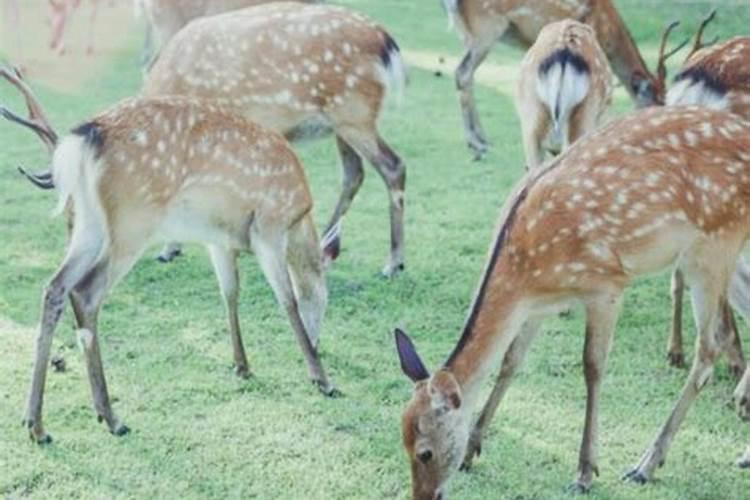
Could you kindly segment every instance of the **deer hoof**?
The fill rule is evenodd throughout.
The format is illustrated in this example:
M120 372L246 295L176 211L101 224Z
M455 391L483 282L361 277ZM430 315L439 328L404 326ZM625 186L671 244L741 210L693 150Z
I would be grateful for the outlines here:
M579 480L574 481L568 488L569 493L575 495L580 495L589 493L591 489L591 483L585 483Z
M119 437L122 436L126 435L130 433L130 429L129 427L125 425L120 423L111 431L112 434Z
M642 485L650 481L646 474L637 468L630 471L623 476L622 480L627 482L631 482Z
M670 352L666 355L670 366L678 368L685 368L686 366L684 354L681 352Z
M470 471L473 465L473 461L474 457L480 457L482 449L481 442L481 437L476 435L475 433L472 433L468 444L464 459L460 467L461 471Z
M252 375L249 369L246 365L238 365L240 366L235 366L234 371L236 376L242 379L249 379Z
M743 376L746 369L746 366L741 365L737 364L730 364L729 369L730 376L735 380L740 380Z
M383 269L381 273L384 278L389 279L393 278L405 270L405 266L404 263L392 264L394 263L388 263Z
M331 384L325 380L313 380L312 382L323 395L327 397L334 398L342 397L343 393L337 389Z

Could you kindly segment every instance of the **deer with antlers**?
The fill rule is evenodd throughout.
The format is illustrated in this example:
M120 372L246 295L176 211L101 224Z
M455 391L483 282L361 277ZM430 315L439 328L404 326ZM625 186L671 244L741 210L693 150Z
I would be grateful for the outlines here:
M612 80L608 62L597 41L592 28L574 20L564 20L548 24L542 29L536 41L526 54L521 64L521 72L517 88L516 106L521 123L527 168L535 168L542 164L546 151L556 154L565 149L582 135L594 129L611 101Z
M179 32L166 46L147 77L143 92L146 96L180 94L212 99L230 106L246 117L283 134L292 142L335 134L343 169L343 185L337 205L325 231L326 235L340 227L342 219L363 181L363 158L369 160L384 180L389 194L391 233L390 256L382 274L390 277L404 268L403 231L404 194L406 174L403 162L381 137L377 124L386 95L401 88L407 79L397 44L384 29L360 14L335 6L277 2L196 20ZM332 252L338 252L340 239L325 238L332 243Z
M750 121L750 71L747 64L750 60L750 37L737 37L716 46L716 40L706 43L702 42L704 30L717 15L714 9L701 23L696 34L693 46L682 67L675 78L675 83L667 93L666 104L670 106L687 105L697 105L732 112ZM745 370L746 363L742 350L740 339L729 303L750 318L750 267L740 258L730 283L728 303L722 304L724 323L729 330L727 334L731 339L727 353L731 373L739 378ZM679 269L672 274L673 317L667 357L673 366L685 366L682 336L682 304L684 292L684 279Z
M713 364L728 339L716 333L721 314L719 309L738 255L750 233L750 123L732 114L694 107L652 108L633 113L582 138L554 160L527 174L506 201L489 258L458 344L440 369L430 375L406 334L396 331L396 344L403 370L415 383L413 396L402 415L403 443L411 464L413 496L418 499L440 498L449 478L462 463L467 467L480 448L483 433L539 327L541 318L576 300L585 307L586 323L583 363L587 393L586 416L574 490L588 491L596 472L599 401L601 384L624 289L636 278L678 263L690 284L699 336L692 369L672 414L627 479L645 483L663 463L671 441L695 398L711 376ZM471 416L481 387L495 364L502 359L499 377L477 423L471 428Z
M159 51L175 34L192 20L201 17L214 15L271 2L279 0L135 0L136 12L145 15L148 24L142 59L143 67L148 69L158 57ZM304 3L317 3L323 0L295 0Z
M122 435L129 430L112 410L103 371L97 334L97 317L105 295L132 267L147 246L155 242L174 239L199 242L207 246L227 311L237 374L245 378L249 371L238 320L238 272L236 262L239 252L252 251L287 315L303 352L311 380L326 395L335 394L317 355L318 334L328 298L323 269L327 257L321 252L312 217L312 200L303 168L282 136L256 125L219 106L183 96L127 99L79 126L59 141L38 103L18 72L3 68L0 73L24 94L30 111L28 120L4 108L3 116L34 130L52 151L52 175L48 180L59 196L58 211L68 204L72 209L72 228L66 256L44 291L32 382L25 420L32 438L41 444L51 441L42 424L42 401L52 338L67 296L71 300L86 361L95 410L113 434Z
M607 56L615 73L639 107L663 102L665 90L662 83L649 71L633 39L611 0L441 0L452 24L457 28L466 48L466 52L456 70L455 75L463 117L466 140L476 159L483 157L489 147L476 107L473 90L474 74L498 40L527 47L533 44L543 27L552 22L570 18L583 22L593 27L603 51Z

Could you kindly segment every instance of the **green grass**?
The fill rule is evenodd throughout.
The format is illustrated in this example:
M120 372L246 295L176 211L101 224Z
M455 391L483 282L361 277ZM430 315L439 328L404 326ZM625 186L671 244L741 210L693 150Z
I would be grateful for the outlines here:
M48 375L44 422L56 441L44 449L32 444L20 424L29 380L41 288L64 254L64 222L49 217L54 197L29 187L14 171L15 164L44 167L47 159L35 138L8 125L0 125L0 473L0 495L10 498L86 497L290 498L295 499L407 498L409 475L400 440L399 416L412 388L400 371L392 343L393 326L406 327L431 368L443 361L456 341L492 237L496 215L511 185L523 174L519 127L508 88L478 88L481 115L494 147L485 162L473 163L464 145L453 79L414 69L403 106L386 112L382 132L407 162L407 273L390 283L377 276L388 249L386 193L372 169L344 225L344 251L329 274L330 302L322 335L322 359L345 397L327 401L305 382L304 364L289 327L252 258L242 259L242 319L244 338L255 377L248 381L236 380L231 371L231 349L223 309L207 257L199 247L187 247L187 256L167 267L145 258L113 292L101 314L102 350L115 410L134 431L123 439L110 436L94 417L82 357L75 346L71 314L63 317L54 345L67 358L68 372ZM639 457L674 403L687 373L667 367L664 357L669 313L667 276L642 280L627 292L602 397L600 470L591 499L744 498L750 489L750 475L731 464L750 440L750 434L727 406L733 387L723 363L687 418L656 481L644 487L621 483L619 478ZM576 310L570 319L550 319L502 406L472 473L456 475L451 491L458 498L562 498L575 470L585 402L581 362L582 314ZM458 56L461 48L436 1L349 0L341 2L366 12L390 28L404 48ZM77 95L61 95L41 87L37 92L61 130L138 90L135 45L115 59L108 70ZM678 14L690 27L709 7L708 2L690 4L618 0L636 38L653 54L662 26ZM339 184L338 160L331 140L300 147L316 201L316 218L320 225L332 210ZM725 6L711 32L727 37L748 28L747 7ZM499 47L491 61L520 60L521 52ZM6 86L0 86L1 101L21 104ZM618 113L631 107L621 95L614 106Z

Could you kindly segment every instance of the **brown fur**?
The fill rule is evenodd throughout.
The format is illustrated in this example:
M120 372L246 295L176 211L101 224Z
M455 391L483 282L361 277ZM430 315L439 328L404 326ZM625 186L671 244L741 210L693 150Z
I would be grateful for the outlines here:
M439 413L425 403L424 393L430 385L430 379L416 386L415 393L404 414L404 430L428 416L442 432L412 436L404 444L416 473L414 491L424 491L423 484L433 487L429 494L440 493L451 474L462 462L454 458L468 446L455 437L469 435L468 420L485 378L496 362L516 349L521 358L526 349L513 347L534 332L525 327L574 300L584 303L587 319L584 361L588 398L585 424L575 488L581 492L589 489L596 471L598 403L602 379L624 288L637 277L660 270L679 260L693 288L700 339L699 348L686 386L668 421L628 478L640 482L648 481L665 458L669 446L691 403L708 380L719 349L714 332L720 319L719 304L725 297L729 277L743 244L750 235L750 124L730 114L693 107L686 108L651 108L630 115L584 137L554 161L526 176L505 204L500 230L508 234L500 248L493 250L494 262L487 267L475 302L481 304L443 370L455 376L464 401L460 408ZM427 473L416 458L417 449L437 449L444 455L433 459L450 465Z
M551 111L538 95L536 88L540 65L552 54L561 49L566 49L580 56L588 65L589 90L581 103L577 104L564 124L561 124L562 138L561 150L565 149L582 135L594 129L611 102L612 80L609 64L596 39L594 32L590 27L573 20L565 20L549 24L543 28L534 44L526 54L521 64L521 72L517 90L516 106L522 125L523 136L527 167L534 168L542 163L545 149L545 143L553 129Z

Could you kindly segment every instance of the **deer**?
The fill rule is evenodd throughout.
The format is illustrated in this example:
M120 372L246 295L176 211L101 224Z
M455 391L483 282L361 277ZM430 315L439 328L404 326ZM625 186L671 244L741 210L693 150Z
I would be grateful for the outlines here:
M599 42L610 62L614 72L638 107L663 103L665 91L646 65L633 39L611 0L441 0L448 15L450 24L456 28L463 41L466 51L455 71L455 78L460 100L466 140L475 160L485 157L490 145L480 121L474 98L474 74L498 40L527 48L531 46L544 26L552 22L568 18L583 22L593 27Z
M582 303L586 316L583 368L587 394L584 428L573 491L588 491L598 470L597 447L599 403L602 379L625 288L636 278L677 264L690 284L698 335L692 368L671 414L636 466L624 478L642 484L652 479L689 408L711 376L714 362L726 343L719 304L726 297L728 284L739 253L750 233L750 123L733 114L697 107L651 107L633 112L579 139L559 156L525 175L506 199L484 269L457 344L441 367L430 374L409 337L403 330L395 330L396 348L403 372L414 382L413 395L403 411L401 425L403 445L411 466L413 498L420 499L442 498L452 474L461 466L468 467L481 448L482 436L545 317L576 302ZM482 386L495 365L502 360L499 375L477 422L472 424L472 414Z
M148 23L142 58L142 64L146 72L158 57L159 50L181 29L192 20L201 17L214 15L243 8L271 2L277 0L135 0L136 14L144 14ZM306 3L315 3L320 0L295 0Z
M750 367L745 370L744 374L734 393L734 398L737 411L741 419L745 421L750 421ZM739 468L750 468L750 447L749 445L743 456L736 461Z
M236 375L245 378L250 374L239 326L238 309L239 281L237 259L240 252L253 252L281 307L285 311L304 356L311 381L326 396L336 395L318 356L318 338L328 298L324 270L328 257L321 250L312 216L312 198L300 161L281 135L260 127L222 106L183 96L128 98L80 125L60 139L44 116L41 107L18 72L4 67L0 73L25 96L30 118L24 118L3 107L4 116L35 131L52 152L51 183L58 194L57 214L67 208L72 219L67 254L43 291L41 316L28 404L24 420L32 439L41 445L52 441L42 422L43 395L52 339L67 297L71 301L77 326L77 337L84 353L95 411L113 435L124 435L130 430L112 410L100 354L97 319L105 295L124 277L151 243L177 238L201 243L207 247L225 305L233 349Z
M581 136L595 128L611 102L612 86L612 77L606 57L598 43L593 28L570 19L551 23L541 30L538 37L521 62L520 76L517 87L516 106L521 124L527 168L535 168L543 163L545 152L556 154L567 148Z
M178 32L164 48L145 80L142 96L179 94L211 99L229 106L244 116L282 134L292 142L335 135L343 170L342 189L336 206L323 234L337 232L336 238L324 238L331 243L330 252L339 253L341 221L364 179L363 157L372 164L385 182L389 195L391 245L389 258L382 272L385 277L393 277L404 268L403 232L404 196L406 173L404 163L379 134L377 123L386 97L390 94L398 95L406 82L406 73L398 46L386 30L364 16L341 7L326 5L307 5L291 2L274 2L214 16L197 19ZM162 260L171 260L179 246L172 245L162 253Z
M746 62L750 62L750 37L737 37L717 45L713 42L704 43L702 38L705 28L715 17L717 11L713 10L700 24L694 39L693 46L682 67L675 77L675 84L667 91L666 106L697 105L732 112L750 121L750 75ZM728 303L722 305L732 341L728 353L730 373L739 378L745 370L746 363L730 304L750 318L750 266L740 258L730 283ZM682 306L684 291L684 278L678 268L673 274L671 288L673 307L671 333L668 340L667 357L671 366L684 367L685 363L682 335Z

